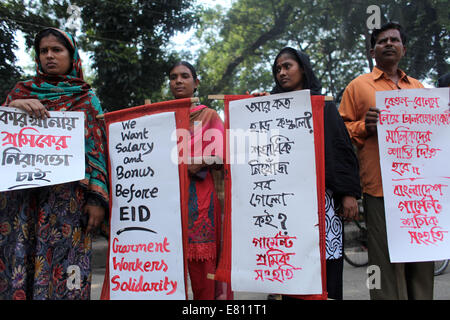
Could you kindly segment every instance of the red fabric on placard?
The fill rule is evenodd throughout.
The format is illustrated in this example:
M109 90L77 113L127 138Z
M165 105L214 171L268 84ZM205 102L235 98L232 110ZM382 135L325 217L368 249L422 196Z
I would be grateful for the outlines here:
M292 295L291 297L302 299L327 299L326 284L326 262L325 241L326 237L325 232L325 190L324 131L323 113L324 109L324 96L311 96L313 119L316 165L317 188L318 210L319 232L320 241L319 239L321 262L322 294L314 295ZM224 222L223 231L224 235L223 248L215 275L215 279L221 281L231 283L231 255L232 251L231 216L231 187L232 181L231 181L228 143L229 135L229 102L235 100L250 98L254 96L248 95L225 95L225 126L226 132L224 145L225 145L226 164L224 164L225 176L225 193L224 216Z
M325 209L325 155L324 132L324 107L325 105L324 96L311 96L311 101L313 117L315 151L316 163L316 182L317 188L318 210L319 232L319 239L321 262L322 290L322 295L294 295L290 297L308 300L323 300L327 299L326 278L326 246L325 217L326 210Z
M138 117L166 112L175 112L176 129L189 129L189 109L191 105L191 99L187 98L154 103L107 113L104 115L108 140L108 151L109 149L109 125L115 122L130 120ZM179 171L180 198L182 222L182 230L184 265L185 292L187 300L187 261L186 256L187 241L188 197L189 197L188 186L187 164L183 162L178 165ZM105 300L110 300L109 257L110 247L111 243L109 243L107 262L105 276L100 299ZM111 171L111 164L108 156L108 170ZM110 193L110 204L112 199L112 193ZM111 191L112 185L110 180L109 185ZM181 146L179 143L179 152ZM111 211L110 218L111 220Z
M231 283L231 248L232 244L231 233L231 185L229 153L229 101L244 99L254 97L251 95L225 95L224 100L224 111L225 119L224 124L225 128L224 145L224 153L225 157L224 168L224 189L225 187L224 206L223 231L223 242L222 250L215 276L215 280Z
M190 176L189 193L188 246L187 257L190 262L194 260L202 260L204 261L212 259L217 260L220 243L216 238L220 239L221 235L220 225L221 215L221 205L215 189L214 181L211 169L206 167L200 172L207 174L204 177ZM213 156L223 159L223 141L224 129L223 122L215 110L209 108L204 105L200 105L190 109L190 147L192 158L209 157Z

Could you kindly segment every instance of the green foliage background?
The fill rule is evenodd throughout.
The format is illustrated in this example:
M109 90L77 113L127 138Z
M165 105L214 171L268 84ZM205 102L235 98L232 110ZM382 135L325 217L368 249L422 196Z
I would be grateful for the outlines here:
M226 10L223 6L203 7L194 0L57 0L51 1L3 0L0 4L0 100L4 101L6 94L16 82L24 76L24 71L18 67L14 51L17 47L15 41L16 31L22 31L30 49L35 32L46 26L64 27L69 17L67 10L70 3L81 8L81 28L77 31L79 46L92 58L92 71L88 79L96 91L104 107L109 111L142 104L146 98L155 101L173 99L167 87L167 71L174 62L182 58L188 60L196 66L201 80L199 91L201 102L220 108L222 104L206 99L210 94L242 94L248 91L269 91L273 85L271 67L274 58L281 48L288 46L301 49L310 55L313 67L323 86L323 93L334 96L338 101L347 83L360 74L368 71L374 66L369 54L370 33L366 23L370 15L366 10L369 5L378 5L381 10L381 23L394 20L402 24L408 34L407 54L400 66L410 75L421 80L427 79L432 81L449 71L449 21L450 11L447 0L425 0L421 1L387 0L370 1L362 0L234 0ZM177 52L169 48L174 33L195 30L192 41L199 44L195 52L189 52L189 47Z

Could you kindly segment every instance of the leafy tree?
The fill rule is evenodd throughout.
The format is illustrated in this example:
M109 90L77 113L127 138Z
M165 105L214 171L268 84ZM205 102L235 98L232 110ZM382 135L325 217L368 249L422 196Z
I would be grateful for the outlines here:
M143 104L145 99L160 100L162 96L161 87L167 78L166 74L169 68L177 58L177 54L165 52L164 48L176 31L183 31L189 29L196 21L196 11L190 7L192 0L159 0L155 1L139 0L132 1L128 0L77 0L71 2L81 8L82 27L83 31L80 38L85 49L92 52L93 66L97 73L93 84L104 107L111 111L116 109Z
M400 1L398 6L387 6L387 13L397 18L400 23L404 26L409 38L407 45L407 56L402 62L401 67L408 71L411 76L421 79L430 78L435 80L449 71L449 66L448 62L450 43L450 19L450 8L448 1L436 0L425 0L421 1Z
M196 37L202 45L198 53L196 65L201 79L199 97L217 93L242 93L255 90L270 90L273 85L271 66L275 56L281 48L288 45L301 49L310 55L313 67L324 87L324 93L335 96L338 100L347 83L356 76L371 69L374 65L370 55L370 34L366 24L368 16L365 9L374 2L367 0L263 0L236 0L229 11L219 6L199 12L197 8L191 6L194 0L95 0L91 1L83 0L4 0L0 5L0 97L4 101L5 94L20 77L22 70L16 66L14 35L17 29L25 33L27 45L31 47L34 35L39 29L49 26L64 26L69 16L67 9L70 3L81 8L82 30L74 30L82 48L92 54L94 75L93 84L104 106L110 110L142 104L147 97L154 101L172 98L168 92L166 72L170 65L181 56L186 57L186 51L178 54L166 49L172 35L177 31L185 31L197 25ZM400 66L415 78L422 79L435 79L448 71L449 29L449 7L446 0L378 0L376 4L381 8L382 23L394 19L404 26L408 34L407 55Z
M7 94L14 85L20 78L21 69L15 66L16 58L14 54L14 50L16 50L17 46L14 41L14 22L7 23L4 19L0 23L0 103L4 103L2 102L5 101ZM5 15L3 4L0 8L0 15L3 16Z
M34 36L41 28L52 26L67 29L67 23L70 16L77 12L68 10L70 4L81 8L81 30L67 30L77 36L79 46L93 58L93 69L95 73L92 84L105 108L111 110L143 104L145 99L161 100L165 93L161 90L162 84L166 82L166 73L170 65L178 59L178 54L171 52L166 52L165 48L176 31L184 31L196 24L196 8L191 6L193 0L93 0L51 0L36 1L28 0L8 0L0 5L0 73L2 77L0 81L0 93L7 92L20 78L22 71L16 65L14 34L16 30L21 30L25 34L27 46L31 49Z
M413 77L423 80L427 78L436 79L448 71L448 65L446 61L449 53L449 24L450 8L447 1L437 0L411 1L402 0L390 1L377 1L381 11L381 24L391 21L396 21L402 25L407 35L407 54L401 62L400 67ZM371 70L372 66L369 60L370 36L366 26L367 15L363 14L371 1L350 1L340 0L336 2L339 16L346 16L343 27L346 41L362 38L365 42L365 49ZM351 50L352 46L347 44L346 48Z
M288 45L302 50L309 54L315 71L324 86L324 93L334 96L339 100L344 88L354 77L371 69L374 65L369 53L370 47L370 31L367 26L367 8L374 1L362 0L318 0L314 1L290 0L273 1L237 0L228 12L221 12L220 8L207 10L202 15L196 36L205 44L199 54L197 64L199 71L204 77L199 96L221 93L241 94L248 90L270 90L273 85L271 66L274 58L281 48ZM407 57L403 59L401 67L414 77L422 80L426 78L434 79L448 71L448 67L449 11L447 1L441 0L409 1L403 0L382 0L377 2L381 10L381 24L393 20L400 22L407 31L409 40L407 44Z
M26 42L29 47L32 46L34 34L45 26L58 26L59 22L50 16L47 9L48 1L43 1L41 5L37 5L31 1L17 0L5 0L0 3L0 104L6 100L7 93L12 89L16 82L22 79L23 70L16 65L17 61L14 51L18 48L15 42L15 37L16 31L22 31L25 36Z
M197 65L203 76L203 80L199 90L201 96L217 93L240 93L256 88L261 89L267 87L267 83L271 78L271 73L268 69L271 54L278 41L286 31L288 23L294 18L296 13L292 3L297 2L288 0L272 1L245 0L236 2L228 12L223 13L221 8L206 10L203 15L197 35L206 46L200 51Z

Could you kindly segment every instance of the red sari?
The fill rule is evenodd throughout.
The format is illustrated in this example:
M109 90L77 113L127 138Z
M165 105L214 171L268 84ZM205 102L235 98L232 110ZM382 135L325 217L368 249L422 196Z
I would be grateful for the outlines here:
M205 168L193 176L189 176L189 205L188 228L188 248L187 253L190 278L195 300L213 299L223 293L224 285L213 280L207 279L207 274L214 274L221 241L221 207L215 187L211 169ZM192 109L190 114L191 156L195 158L216 156L223 159L223 145L224 125L217 112L203 105L199 105Z

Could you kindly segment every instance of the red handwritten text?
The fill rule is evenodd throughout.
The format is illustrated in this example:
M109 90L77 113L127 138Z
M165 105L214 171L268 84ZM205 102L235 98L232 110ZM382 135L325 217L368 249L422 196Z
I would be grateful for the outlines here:
M421 226L437 226L438 224L438 220L436 216L430 216L423 214L415 214L413 218L410 218L400 219L402 223L402 228L408 228L419 229L423 227Z
M113 285L112 290L115 291L121 290L119 291L144 292L153 291L157 292L166 291L166 295L171 295L176 291L177 287L177 281L169 280L167 276L162 280L158 282L148 282L144 281L144 277L141 275L138 279L131 277L124 281L121 280L120 276L116 275L110 279Z
M444 233L448 233L448 231L444 231L440 230L442 228L438 226L432 228L428 233L428 231L420 232L412 231L408 231L409 234L411 238L411 243L420 244L426 244L424 245L434 244L441 240L441 243L444 239Z
M400 201L398 205L398 207L402 213L404 211L409 214L413 214L432 211L437 214L441 212L442 208L442 206L440 205L438 200L432 198L430 199L424 199L426 198L419 200L414 200Z
M398 159L403 159L422 158L429 159L434 157L437 155L437 151L442 150L437 148L431 148L426 144L421 144L415 147L407 145L401 147L387 148L388 154L394 156Z
M430 135L433 133L429 130L425 131L411 131L406 127L400 126L392 130L386 130L387 134L386 141L398 144L402 144L404 143L409 144L422 143L426 143L431 141Z
M386 108L389 108L397 106L413 107L415 109L419 107L423 107L434 108L434 107L439 108L438 97L416 97L415 96L413 100L411 100L407 97L393 97L389 98L385 98L385 104Z
M450 114L446 113L444 114L403 114L402 117L402 123L407 124L416 124L437 125L437 126L444 125L450 125Z
M145 244L132 244L122 245L118 244L119 240L116 238L113 239L112 246L112 251L115 253L141 252L160 252L162 253L171 251L168 249L169 243L166 236L162 242L149 242Z
M130 271L137 272L135 271L147 272L158 271L162 270L162 271L167 273L168 267L164 260L162 259L159 261L143 261L138 258L134 261L128 262L130 261L125 261L125 259L123 256L120 261L116 261L116 257L113 257L113 266L114 270L126 271Z
M262 249L273 249L282 246L289 248L293 246L293 242L292 239L298 239L295 237L291 237L282 235L282 232L280 231L273 237L267 237L253 238L253 245Z
M31 127L27 127L22 129L19 133L11 133L4 131L1 133L6 135L5 136L2 141L6 141L1 145L3 146L11 144L15 147L19 147L28 146L33 148L37 147L40 148L56 146L55 147L56 150L65 149L68 147L67 143L67 139L72 137L68 136L41 135L37 129ZM33 130L39 134L33 134L25 133L26 130Z
M434 193L438 192L441 197L443 195L442 188L448 186L441 184L428 184L406 185L400 185L394 185L394 194L401 197L407 197L411 198L412 196L423 197L430 196Z
M287 280L291 280L294 276L294 271L296 270L300 270L303 268L297 268L290 265L287 265L283 267L285 268L280 268L272 270L270 269L258 269L254 270L256 274L255 280L266 281L264 280L273 281L277 281L281 283L283 283Z

